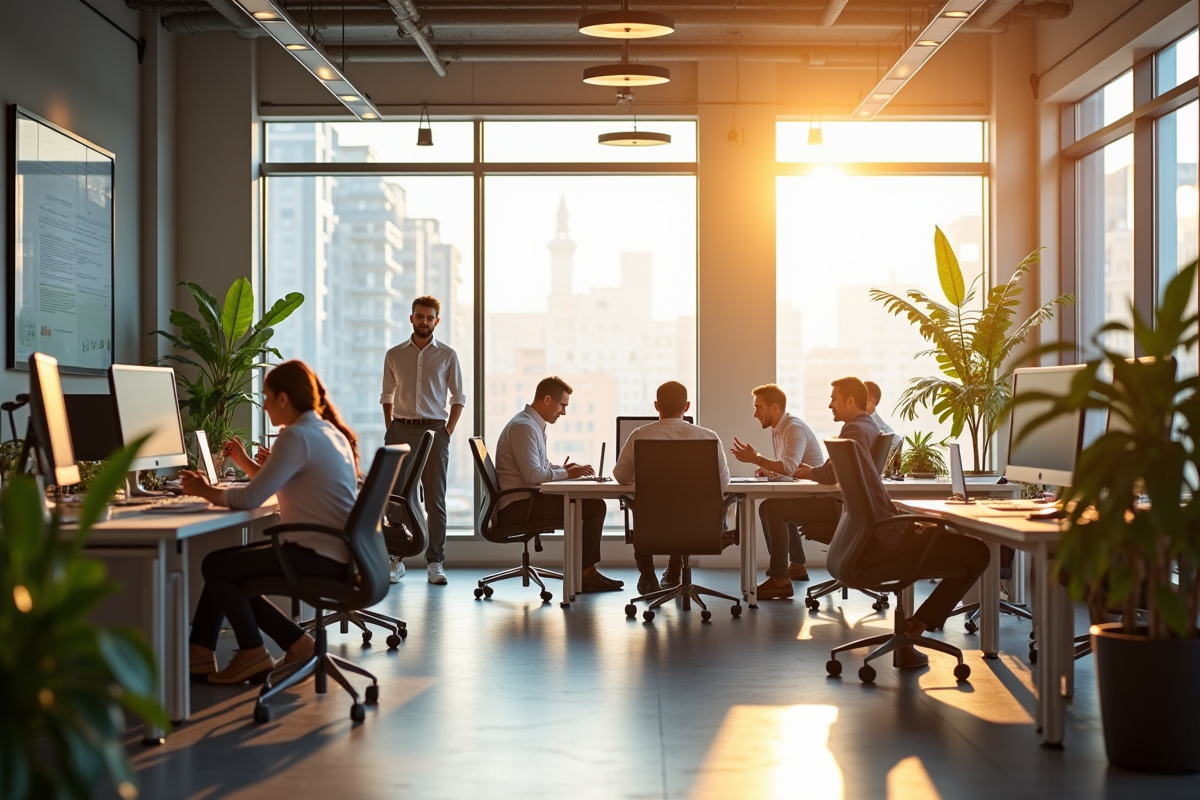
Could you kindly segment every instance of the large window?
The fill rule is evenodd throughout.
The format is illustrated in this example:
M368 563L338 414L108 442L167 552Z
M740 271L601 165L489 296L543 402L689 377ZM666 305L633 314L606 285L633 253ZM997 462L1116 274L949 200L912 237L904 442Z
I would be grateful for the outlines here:
M1130 306L1134 296L1133 242L1133 136L1127 136L1085 157L1078 164L1080 199L1078 306L1083 353L1091 353L1093 336L1107 320L1131 323ZM1106 332L1100 342L1106 349L1133 356L1132 335L1126 332Z
M953 245L967 282L976 281L976 299L981 300L987 288L985 221L985 125L979 122L858 122L824 125L822 146L805 146L806 123L780 122L778 157L796 159L777 180L777 380L789 397L789 410L804 419L819 437L833 436L840 428L828 409L831 380L851 374L878 383L884 396L878 412L900 433L931 432L938 441L951 432L926 410L915 421L901 420L893 408L913 377L940 374L933 356L917 356L930 348L906 318L892 316L868 296L872 288L903 296L911 288L941 299L934 253L934 228L940 227ZM883 159L910 152L912 165ZM942 153L941 166L932 162Z
M696 391L696 233L695 124L690 122L641 123L672 135L670 146L643 149L614 162L614 150L597 144L597 134L629 127L626 121L609 122L437 122L433 127L434 147L416 147L416 123L270 123L267 130L266 293L270 299L295 290L306 294L305 306L280 328L275 341L285 358L302 358L315 368L369 455L382 443L385 427L379 399L384 353L411 334L410 310L413 297L431 293L444 303L437 337L457 349L467 384L468 404L463 422L451 443L448 497L449 526L460 531L473 526L474 472L466 438L480 431L492 446L505 423L529 401L539 378L558 373L576 389L569 414L548 430L551 457L598 465L601 442L608 442L607 472L612 470L616 414L653 414L654 389L664 380L679 379ZM570 163L572 176L561 176L561 163ZM478 303L473 287L486 287Z

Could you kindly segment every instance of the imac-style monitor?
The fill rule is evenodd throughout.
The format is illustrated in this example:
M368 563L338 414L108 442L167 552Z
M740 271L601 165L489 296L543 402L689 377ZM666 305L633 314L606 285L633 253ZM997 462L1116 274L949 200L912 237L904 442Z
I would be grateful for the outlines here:
M1048 400L1013 404L1010 419L1010 440L1005 477L1011 481L1071 487L1075 465L1084 432L1084 415L1079 412L1062 415L1041 426L1031 435L1019 440L1020 435L1031 422L1049 410L1052 405ZM1085 365L1068 365L1051 367L1021 368L1014 371L1013 397L1034 391L1062 397L1069 393L1072 381Z
M617 428L616 449L616 455L614 459L619 458L620 451L632 431L640 427L659 421L659 416L617 416L616 421ZM683 419L690 424L694 424L693 417L684 415Z
M121 441L128 444L143 436L149 436L129 469L135 471L187 465L187 455L178 402L174 370L166 367L149 367L113 364L109 371L111 392L115 401Z
M68 394L64 396L72 443L76 458L80 461L104 461L122 446L116 415L116 410L112 394Z
M68 486L81 482L74 452L57 362L54 357L35 352L29 357L30 381L30 405L29 438L35 441L26 443L26 448L32 447L39 471L47 485Z

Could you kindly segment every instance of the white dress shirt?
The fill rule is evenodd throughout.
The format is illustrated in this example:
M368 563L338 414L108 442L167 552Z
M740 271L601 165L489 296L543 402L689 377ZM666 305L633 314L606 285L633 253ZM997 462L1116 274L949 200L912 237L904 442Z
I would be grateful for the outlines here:
M895 434L895 432L884 421L877 412L873 412L870 416L883 433Z
M712 430L686 422L681 418L665 418L653 423L639 427L632 431L622 448L617 462L613 469L613 477L620 484L633 484L635 477L634 448L636 441L643 439L668 440L716 440L718 444L719 469L722 491L729 485L730 475L725 455L725 449L721 443L718 435Z
M230 508L239 509L257 508L273 495L277 496L281 523L313 523L340 529L344 529L358 492L353 452L342 432L312 411L307 411L280 432L272 446L270 456L250 482L246 486L226 489L225 500ZM349 549L340 539L325 534L297 532L280 535L281 540L301 545L331 559L344 563L349 562Z
M548 456L546 433L547 422L528 403L524 409L513 417L501 433L497 443L494 463L501 491L517 488L538 488L542 483L565 479L569 476L565 467L551 463ZM521 499L524 495L514 494L501 499L499 509Z
M772 427L771 435L775 459L781 462L784 469L782 474L793 478L801 462L814 467L822 465L825 461L820 442L807 424L800 419L785 412L776 425Z
M466 400L459 361L455 350L434 338L423 349L416 346L410 338L387 351L384 361L382 388L380 405L392 404L392 419L448 420L447 405L465 405Z

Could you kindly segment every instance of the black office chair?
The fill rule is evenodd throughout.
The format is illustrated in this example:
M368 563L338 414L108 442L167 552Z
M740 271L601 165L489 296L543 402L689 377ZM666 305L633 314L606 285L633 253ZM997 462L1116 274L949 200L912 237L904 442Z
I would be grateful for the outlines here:
M406 460L408 465L399 493L390 495L382 522L384 541L389 556L409 557L424 552L428 538L426 521L418 506L416 495L419 489L421 476L435 437L434 430L426 430L415 450ZM406 621L368 610L339 610L325 615L321 622L325 627L338 622L340 634L348 633L350 623L360 628L363 645L369 644L374 635L367 625L372 624L391 632L385 641L388 649L396 649L408 635ZM310 633L317 627L316 618L300 623L301 628Z
M887 498L880 476L864 468L865 457L861 456L854 441L847 439L830 439L825 442L846 502L846 511L830 546L828 554L828 567L832 575L849 588L897 594L894 633L869 637L833 648L826 666L829 675L835 677L841 674L842 664L837 658L837 653L870 646L876 647L866 657L858 675L864 683L872 683L877 675L870 661L906 646L917 645L956 656L958 662L953 674L958 681L969 679L970 667L963 662L962 651L950 644L923 636L911 636L905 632L906 613L899 593L917 581L930 576L922 572L922 564L933 543L945 530L944 522L933 516L901 514L877 518L870 496ZM874 532L883 525L920 524L926 528L921 535L928 538L926 549L914 567L903 568L891 562L866 563L865 554L879 545Z
M328 652L324 610L361 611L381 601L389 590L387 555L381 530L381 520L403 458L409 451L407 444L379 448L344 530L308 523L293 523L274 526L264 532L271 540L284 575L259 578L244 582L242 589L247 596L276 595L290 596L314 606L316 646L311 658L279 667L269 673L255 705L254 720L262 724L270 720L269 699L314 675L315 693L326 694L329 675L352 696L351 719L360 723L366 716L358 694L342 673L343 669L371 679L364 701L371 705L378 701L378 679L367 670ZM344 581L297 575L281 546L280 535L291 532L314 532L337 537L346 543L351 555Z
M839 581L833 579L810 586L806 591L805 604L812 612L820 609L820 598L841 589L843 601L848 599L848 589ZM871 449L872 460L878 474L882 474L887 465L887 458L893 444L895 435L881 431ZM859 590L873 599L872 608L878 612L890 606L887 594L863 590ZM827 545L831 542L836 526L819 526L816 530L816 541ZM827 533L827 538L821 535L826 527L830 528ZM806 533L806 538L814 538Z
M742 609L738 598L692 583L689 557L693 555L719 555L725 547L738 541L738 530L723 530L729 506L743 501L744 496L737 494L724 495L720 483L718 450L720 443L716 440L662 440L640 439L634 457L636 497L623 496L627 537L639 552L651 555L683 556L682 580L674 586L633 598L624 610L630 619L636 616L638 602L649 602L642 616L648 622L655 618L655 609L671 599L682 598L683 609L689 611L693 600L700 606L702 621L711 620L711 613L700 596L705 595L734 601L730 614L738 618Z
M969 635L977 632L981 603L977 601L958 606L949 616L967 615L964 621L964 628ZM1015 559L1015 549L1002 546L1000 550L1000 581L1012 580L1012 566ZM1032 621L1034 616L1026 607L1001 598L999 602L1001 612ZM1036 651L1031 644L1031 653ZM1090 633L1087 638L1090 642ZM1032 656L1035 661L1037 656Z
M481 437L471 437L470 447L483 490L476 516L478 529L486 540L501 544L521 542L524 547L521 566L489 575L479 580L474 592L475 598L491 597L494 590L490 584L507 579L520 577L524 586L529 586L531 581L541 587L540 598L549 603L552 597L542 578L562 580L563 574L530 565L529 542L533 540L537 553L543 550L539 535L552 532L560 527L556 522L527 519L517 524L499 525L496 520L500 499L508 495L521 495L526 496L538 494L538 490L523 488L501 491L493 462Z

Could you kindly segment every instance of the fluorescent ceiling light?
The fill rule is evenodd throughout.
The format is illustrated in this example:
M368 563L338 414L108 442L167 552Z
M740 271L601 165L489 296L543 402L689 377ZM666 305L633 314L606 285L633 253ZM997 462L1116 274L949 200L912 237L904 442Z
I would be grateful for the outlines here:
M632 63L621 63L586 68L583 73L583 82L595 85L628 87L657 85L669 82L671 73L668 68L652 65Z
M369 120L381 119L380 113L366 94L353 84L332 60L327 57L319 46L276 0L234 0L273 39L286 49L299 64L324 83L327 89L358 119Z
M980 0L947 0L896 61L891 68L864 97L851 115L853 119L867 119L875 117L902 89L905 85L954 33L961 27L980 4Z

